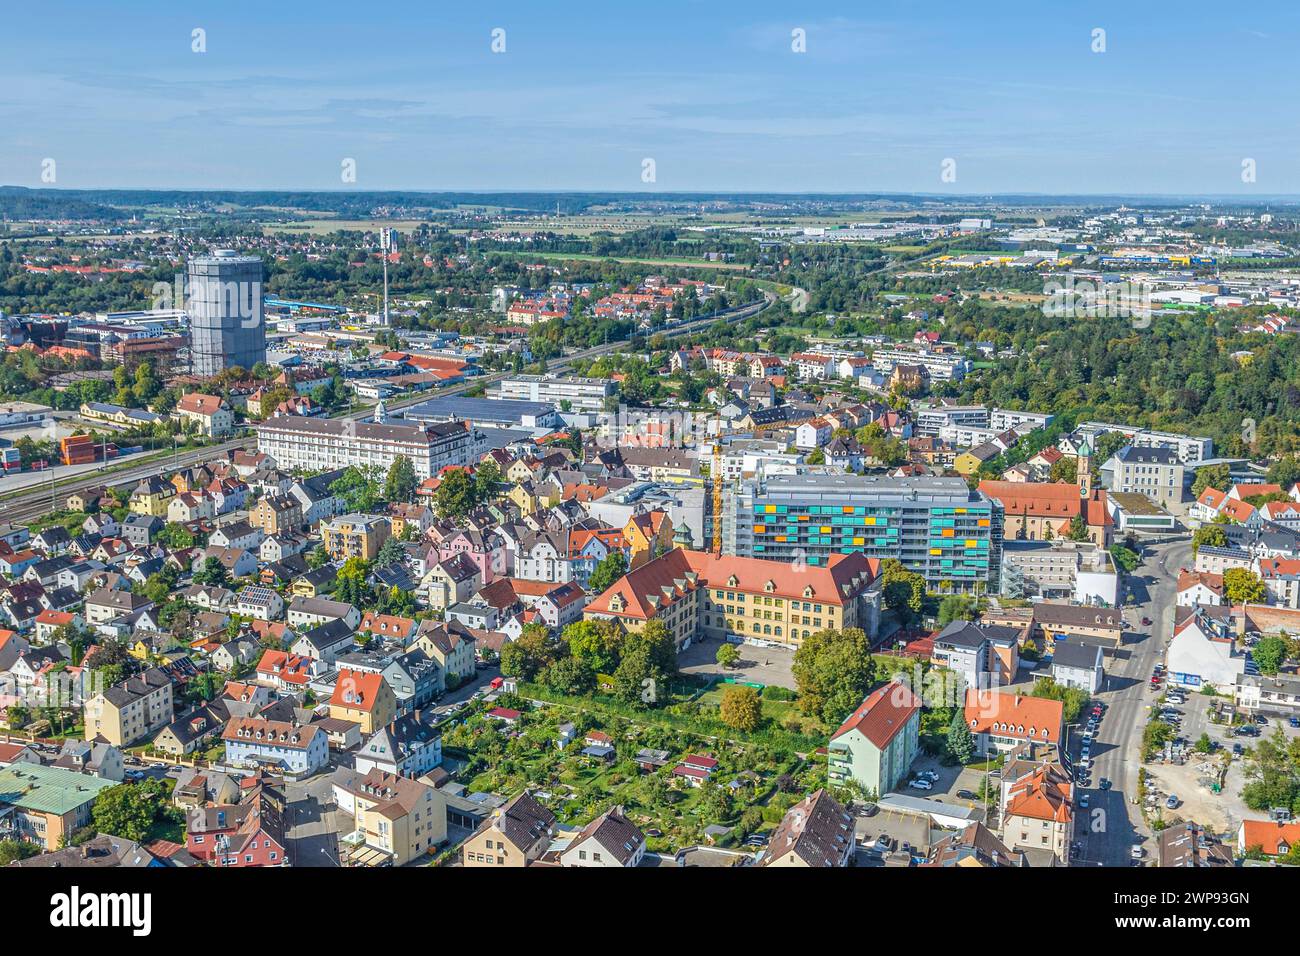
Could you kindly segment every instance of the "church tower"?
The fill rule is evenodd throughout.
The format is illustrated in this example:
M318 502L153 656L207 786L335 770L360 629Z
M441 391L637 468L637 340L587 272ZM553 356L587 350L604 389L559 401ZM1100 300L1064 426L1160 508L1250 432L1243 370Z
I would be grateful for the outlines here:
M1093 452L1090 440L1084 437L1078 450L1076 472L1076 480L1079 486L1081 499L1087 499L1091 497L1091 476L1090 471Z

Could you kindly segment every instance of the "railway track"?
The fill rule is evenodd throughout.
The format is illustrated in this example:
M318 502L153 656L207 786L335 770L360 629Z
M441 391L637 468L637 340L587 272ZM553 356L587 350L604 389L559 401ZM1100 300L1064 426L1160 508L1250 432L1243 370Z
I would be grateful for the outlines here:
M39 483L0 499L0 522L19 524L29 523L59 507L59 503L74 492L102 485L117 485L203 463L232 450L256 448L256 436L249 436L181 453L117 470L89 472L74 479L60 479L55 470L51 470L51 484ZM762 312L777 300L774 295L765 292L765 299L694 320L663 332L666 337L672 338L692 332L718 321L737 322ZM577 362L627 348L627 341L619 340L572 353L548 365L548 372L565 372ZM469 382L436 391L438 396L459 394L483 385L491 385L515 373L498 372L476 378ZM432 396L426 393L400 399L386 405L391 412L428 400ZM339 417L354 420L366 418L374 412L372 406Z

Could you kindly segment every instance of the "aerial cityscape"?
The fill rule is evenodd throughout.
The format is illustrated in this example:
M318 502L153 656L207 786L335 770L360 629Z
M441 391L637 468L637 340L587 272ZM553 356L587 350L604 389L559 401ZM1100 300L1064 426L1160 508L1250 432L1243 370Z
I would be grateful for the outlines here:
M57 51L36 40L2 67L24 102L0 106L16 136L0 150L0 596L0 868L322 868L343 884L356 869L675 868L1036 869L1205 870L1203 880L1300 865L1300 480L1300 177L1282 169L1300 143L1247 103L1232 134L1192 126L1237 100L1220 89L1142 102L1150 127L1127 126L1138 100L1182 83L1144 14L1116 5L1037 20L961 11L937 23L902 2L813 22L762 3L699 46L721 12L669 2L660 13L694 33L652 62L642 24L602 6L560 28L530 9L451 14L427 63L414 60L418 29L351 63L341 51L395 26L393 9L355 26L339 4L197 16L158 4L135 40L103 10L75 19ZM1219 39L1222 59L1251 78L1292 10ZM642 33L593 71L600 32ZM957 49L968 32L999 31L982 60ZM1207 926L1250 926L1240 910L1201 910ZM267 38L298 23L302 32L280 57ZM1078 139L1105 108L1118 124ZM907 108L868 100L910 89ZM1077 131L1053 112L1078 107Z

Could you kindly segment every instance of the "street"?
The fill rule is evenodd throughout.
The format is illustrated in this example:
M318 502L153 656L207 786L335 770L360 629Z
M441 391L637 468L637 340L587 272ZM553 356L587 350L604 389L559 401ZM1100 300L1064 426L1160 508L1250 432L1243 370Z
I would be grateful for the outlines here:
M1142 738L1153 694L1148 685L1154 665L1161 659L1174 623L1179 569L1191 563L1190 541L1178 540L1148 546L1142 565L1128 579L1128 589L1138 603L1124 607L1124 615L1134 629L1125 635L1125 644L1114 657L1108 657L1105 689L1097 697L1108 707L1092 746L1091 788L1086 791L1091 805L1077 814L1078 837L1083 845L1078 861L1079 865L1130 866L1131 845L1141 840L1149 860L1153 854L1151 832L1144 824L1136 802ZM1070 727L1071 753L1076 753L1080 727ZM1107 779L1113 784L1108 790L1100 789L1100 780ZM1151 626L1141 626L1142 618L1151 618ZM1153 577L1154 585L1144 579Z

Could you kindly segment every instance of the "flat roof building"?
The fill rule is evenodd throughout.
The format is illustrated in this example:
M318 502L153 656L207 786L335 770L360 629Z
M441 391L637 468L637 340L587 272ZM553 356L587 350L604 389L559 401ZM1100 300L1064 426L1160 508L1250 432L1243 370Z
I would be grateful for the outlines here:
M480 436L477 430L461 421L432 424L381 421L367 422L294 416L276 416L256 425L259 451L268 454L280 468L331 469L353 466L376 467L386 471L399 456L408 457L420 479L432 477L445 467L466 465L478 457Z
M824 567L831 555L861 552L870 558L895 558L924 576L929 587L971 591L978 585L997 586L1002 538L1001 512L985 494L970 489L962 479L929 477L902 479L845 475L770 476L764 480L744 482L727 499L721 520L725 553Z

